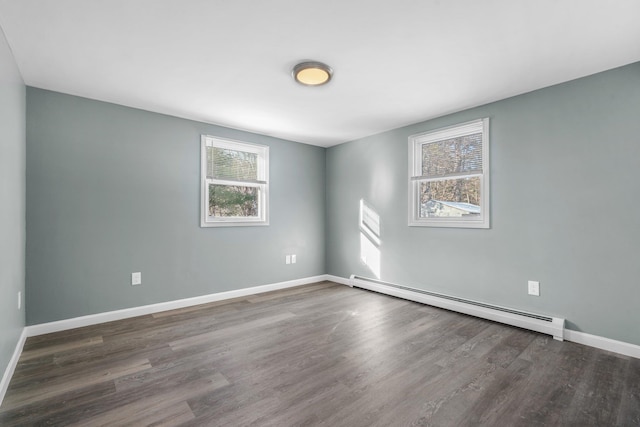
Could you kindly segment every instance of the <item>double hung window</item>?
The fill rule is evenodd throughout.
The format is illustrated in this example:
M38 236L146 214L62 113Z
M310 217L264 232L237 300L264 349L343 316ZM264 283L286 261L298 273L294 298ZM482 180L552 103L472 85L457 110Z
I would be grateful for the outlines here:
M409 226L484 228L490 227L489 202L489 118L478 120L442 129L409 136Z
M268 176L269 150L267 146L229 140L203 135L201 141L201 190L202 194L201 221L201 227L268 225Z

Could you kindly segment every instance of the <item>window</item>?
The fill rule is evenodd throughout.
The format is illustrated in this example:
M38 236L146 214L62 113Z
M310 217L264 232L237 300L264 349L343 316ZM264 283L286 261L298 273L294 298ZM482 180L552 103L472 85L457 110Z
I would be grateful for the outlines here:
M234 141L203 135L201 141L201 190L202 194L201 227L268 225L268 161L269 148L265 146Z
M409 167L410 171L409 192L409 226L416 226L483 228L489 228L489 119L486 118L434 131L409 136Z

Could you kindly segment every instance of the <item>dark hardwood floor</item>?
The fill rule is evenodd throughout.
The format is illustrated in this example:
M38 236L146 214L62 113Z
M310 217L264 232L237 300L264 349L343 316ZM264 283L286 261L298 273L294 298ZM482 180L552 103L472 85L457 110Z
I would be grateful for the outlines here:
M326 281L318 284L102 324L28 339L0 411L1 426L52 425L105 426L163 425L206 426L476 426L640 426L640 360L566 342L554 341L551 337Z

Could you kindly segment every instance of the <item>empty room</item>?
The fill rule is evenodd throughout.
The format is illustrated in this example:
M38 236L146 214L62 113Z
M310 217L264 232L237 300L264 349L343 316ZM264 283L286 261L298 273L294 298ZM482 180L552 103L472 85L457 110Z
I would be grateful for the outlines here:
M0 426L640 426L640 186L635 175L640 165L640 0L424 0L372 1L72 0L0 0Z

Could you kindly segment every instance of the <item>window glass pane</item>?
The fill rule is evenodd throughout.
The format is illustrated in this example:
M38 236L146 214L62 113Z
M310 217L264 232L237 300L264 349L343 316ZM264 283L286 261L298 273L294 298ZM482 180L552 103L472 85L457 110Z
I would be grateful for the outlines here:
M420 212L420 218L437 217L465 217L469 218L480 215L481 211L480 203L480 177L471 177L467 178L421 182L419 188Z
M209 216L222 217L258 217L259 187L237 186L233 186L209 184Z
M482 172L482 132L439 141L431 143L426 143L422 145L422 176L436 177L457 173L475 173Z
M258 154L216 147L207 147L207 176L211 178L218 179L249 180L258 180Z

